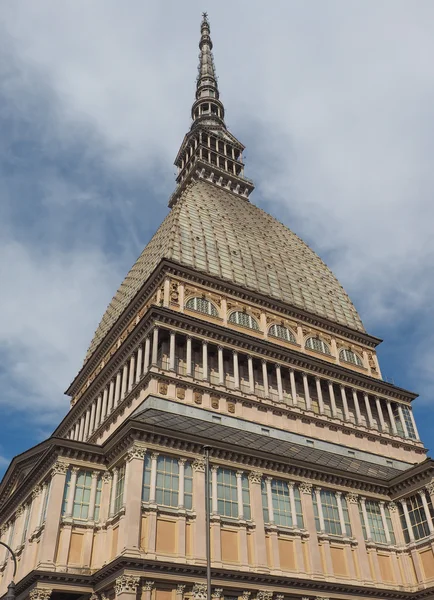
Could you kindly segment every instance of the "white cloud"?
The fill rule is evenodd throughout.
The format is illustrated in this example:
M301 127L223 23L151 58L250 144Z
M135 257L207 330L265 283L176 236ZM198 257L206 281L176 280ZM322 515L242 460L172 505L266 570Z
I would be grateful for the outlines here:
M434 187L432 114L434 34L434 6L429 2L380 1L368 6L365 2L329 2L321 4L274 2L264 10L263 3L246 0L209 8L216 63L229 126L247 146L247 173L259 185L252 201L268 200L270 209L324 255L350 293L372 333L430 313L434 295L432 222L434 211L431 195ZM31 3L17 0L2 11L11 49L29 69L35 69L56 98L56 129L60 137L69 135L79 123L88 125L96 138L89 138L89 151L94 159L96 147L120 178L145 176L154 193L169 190L173 181L171 163L189 123L189 109L193 98L201 2L129 2L128 9L114 0L77 1L68 4L47 0ZM51 408L57 411L58 393L70 381L79 354L83 354L101 310L115 290L122 269L126 272L131 255L139 253L137 231L150 225L136 222L148 198L127 205L107 208L101 195L91 201L123 218L125 250L114 268L102 247L110 241L98 225L86 242L86 250L55 245L47 255L38 255L30 241L17 240L12 228L3 251L6 260L4 296L0 299L14 381L26 380L32 402L48 397ZM46 198L51 207L69 201L71 184L53 176ZM434 380L431 357L423 368L426 390ZM415 348L414 364L433 353L422 345ZM59 210L50 212L54 227L68 227ZM75 202L86 204L85 188L77 186ZM433 324L426 322L424 335L434 337ZM16 102L26 100L17 91Z

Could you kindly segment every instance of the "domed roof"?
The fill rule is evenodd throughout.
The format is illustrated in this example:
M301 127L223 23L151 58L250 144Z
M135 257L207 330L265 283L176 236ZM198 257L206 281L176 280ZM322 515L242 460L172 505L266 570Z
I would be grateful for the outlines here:
M337 279L321 259L292 231L263 210L230 192L200 179L188 186L129 272L107 309L99 325L89 348L87 356L91 354L160 262L165 258L207 274L281 301L361 332L365 331L357 311Z

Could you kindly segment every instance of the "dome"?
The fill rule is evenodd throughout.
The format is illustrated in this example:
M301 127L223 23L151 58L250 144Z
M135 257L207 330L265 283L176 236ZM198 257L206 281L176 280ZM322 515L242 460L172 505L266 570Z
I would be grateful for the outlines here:
M209 275L286 303L360 332L365 331L359 315L345 291L331 271L312 249L287 227L258 207L228 191L202 180L190 184L167 216L126 277L108 307L99 325L89 348L87 358L92 353L162 259L167 259Z

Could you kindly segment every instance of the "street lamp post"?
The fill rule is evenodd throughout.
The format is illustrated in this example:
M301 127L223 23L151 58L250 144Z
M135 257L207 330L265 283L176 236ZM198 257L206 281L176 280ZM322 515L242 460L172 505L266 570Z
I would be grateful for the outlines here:
M0 541L0 545L4 546L9 552L13 560L14 566L12 580L8 586L6 595L4 596L4 600L15 600L16 595L15 594L15 586L14 579L16 574L17 568L17 562L15 554L11 548L4 542Z

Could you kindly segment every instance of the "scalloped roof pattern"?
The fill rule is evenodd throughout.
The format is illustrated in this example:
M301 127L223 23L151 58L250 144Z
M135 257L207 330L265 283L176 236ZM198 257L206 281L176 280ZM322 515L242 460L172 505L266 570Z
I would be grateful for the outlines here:
M358 331L365 331L361 320L352 302L332 272L308 245L288 228L263 210L226 190L217 187L203 180L199 180L188 187L165 219L127 275L108 307L98 327L88 350L87 358L91 355L123 311L163 258L169 259L198 271L236 284L245 288L284 302Z

